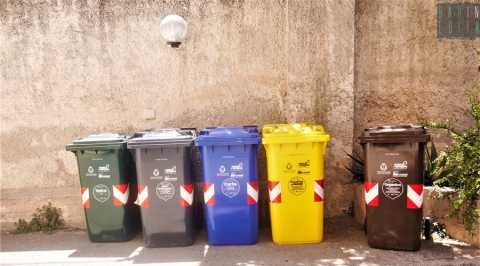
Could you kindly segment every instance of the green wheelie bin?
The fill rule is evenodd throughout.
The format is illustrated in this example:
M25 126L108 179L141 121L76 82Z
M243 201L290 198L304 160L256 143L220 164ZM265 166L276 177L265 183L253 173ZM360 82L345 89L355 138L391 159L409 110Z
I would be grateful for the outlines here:
M140 217L139 208L134 203L137 192L137 185L135 169L131 155L127 148L128 137L124 135L106 133L104 134L92 135L74 141L65 148L76 155L80 178L82 203L85 213L89 238L93 242L107 242L126 241L132 239L140 230Z

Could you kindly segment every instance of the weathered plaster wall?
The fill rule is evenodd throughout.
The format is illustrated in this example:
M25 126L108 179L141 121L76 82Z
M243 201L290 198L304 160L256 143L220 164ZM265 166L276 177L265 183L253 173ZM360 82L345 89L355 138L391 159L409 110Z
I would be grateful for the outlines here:
M327 157L328 215L339 215L350 206L352 197L348 184L348 176L342 166L346 163L343 151L350 151L353 132L353 69L354 1L249 0L173 1L44 0L26 1L0 1L1 175L1 223L6 230L19 218L28 218L35 208L49 201L62 208L69 225L83 227L76 162L74 156L63 149L73 139L95 132L111 131L128 132L151 127L163 127L256 124L310 120L324 124L333 137ZM177 50L166 47L159 33L159 21L167 13L177 13L185 17L189 24L188 41ZM261 169L261 176L265 181L265 170Z
M465 114L467 110L466 99L469 89L480 83L480 40L439 40L436 36L436 0L382 1L359 0L329 1L274 0L266 1L235 0L195 1L125 1L37 0L33 1L0 1L1 177L1 224L9 228L16 219L29 216L35 208L50 200L63 209L70 225L83 226L83 213L79 204L77 168L73 155L64 151L64 146L73 139L93 132L112 131L132 132L141 128L183 126L203 127L208 125L259 124L277 122L312 121L324 124L332 138L327 155L327 215L339 215L348 210L353 196L349 178L343 167L347 162L344 153L351 150L352 142L365 127L386 123L416 122L420 120L449 120L463 128L472 122ZM175 51L165 46L159 32L158 25L162 16L173 12L185 16L189 24L188 41ZM265 181L264 157L261 153L261 177ZM443 136L436 135L441 145L447 140ZM266 195L262 194L262 206L266 206Z
M326 158L326 199L326 203L329 215L342 215L349 211L353 197L353 192L351 188L351 179L344 166L349 164L344 151L351 152L353 128L353 94L354 26L354 1L312 1L288 1L288 67L288 85L283 97L285 114L288 121L322 121L331 137L331 141Z
M471 125L472 121L466 114L468 109L467 96L472 88L480 85L480 40L438 39L436 35L436 0L383 1L356 0L355 86L355 136L359 135L364 128L385 123L409 123L423 120L450 121L460 129ZM439 132L435 132L435 141L444 144L447 139Z

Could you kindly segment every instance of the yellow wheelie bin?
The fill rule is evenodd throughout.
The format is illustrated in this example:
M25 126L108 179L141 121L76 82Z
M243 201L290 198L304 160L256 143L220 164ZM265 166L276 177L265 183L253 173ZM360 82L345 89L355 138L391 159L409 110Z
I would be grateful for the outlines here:
M316 243L321 242L323 238L324 194L324 156L330 136L326 134L322 126L307 124L274 124L265 126L262 131L263 137L262 141L266 150L268 174L268 183L270 203L270 212L273 242L279 244L293 244Z

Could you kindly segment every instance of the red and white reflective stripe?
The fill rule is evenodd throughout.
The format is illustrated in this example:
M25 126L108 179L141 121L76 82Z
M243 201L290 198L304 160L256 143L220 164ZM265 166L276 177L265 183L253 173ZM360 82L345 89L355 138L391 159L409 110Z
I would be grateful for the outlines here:
M423 184L408 184L407 187L407 208L412 209L417 209L422 208L423 202Z
M365 199L367 206L376 207L378 207L380 202L379 199L379 188L378 183L371 182L367 182L367 180L364 184L365 194Z
M186 208L192 206L194 197L194 193L193 186L192 184L182 184L184 185L180 185L180 205Z
M281 203L281 185L279 181L268 181L269 194L270 202L275 203Z
M134 203L142 208L147 208L149 207L148 194L148 187L144 185L140 184L138 184L138 193L136 201Z
M83 208L90 208L89 191L89 189L85 187L81 187L82 201Z
M248 205L253 205L257 204L258 200L258 181L249 181L251 182L247 182L247 201Z
M324 181L323 179L321 180L315 180L314 183L314 201L317 202L322 202L324 199Z
M120 184L116 185L113 185L113 189L112 187L114 200L114 205L119 206L125 205L127 203L129 196L129 184Z
M204 183L203 187L204 191L204 200L205 204L210 206L215 204L215 199L214 194L215 196L214 188L214 184L212 183Z

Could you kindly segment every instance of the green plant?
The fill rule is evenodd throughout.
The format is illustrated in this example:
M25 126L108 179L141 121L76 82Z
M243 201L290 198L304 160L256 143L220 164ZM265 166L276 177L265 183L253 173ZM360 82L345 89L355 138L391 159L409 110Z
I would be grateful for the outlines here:
M425 218L422 225L423 227L422 234L425 239L431 239L432 234L434 234L438 237L442 238L446 238L448 235L445 225L439 222L435 219L429 218Z
M32 214L32 219L28 222L24 219L19 219L15 224L16 228L14 233L23 233L36 232L40 231L49 233L55 230L63 228L66 225L62 217L62 209L55 207L49 202L48 204L36 209L35 213Z
M454 143L443 152L441 152L436 160L433 173L438 179L434 181L434 185L447 186L458 190L451 198L452 204L454 211L454 215L462 214L462 218L466 229L473 234L474 228L478 226L479 214L477 207L477 200L479 199L480 185L480 94L472 94L469 99L470 109L470 114L474 120L474 126L461 132L455 129L448 123L430 123L429 126L433 128L439 128L448 130L453 139Z
M438 158L438 154L437 150L433 141L431 141L430 147L430 151L427 146L425 150L425 164L424 185L431 186L432 186L435 179L435 175L434 172L437 167L437 163L436 159Z
M363 183L365 179L364 170L364 162L357 152L354 152L351 154L346 153L349 158L351 159L351 166L345 166L345 167L352 175L352 177L353 181L359 183Z
M439 237L442 238L446 238L448 235L445 225L440 223L436 221L433 221L431 227L431 232L435 234Z

